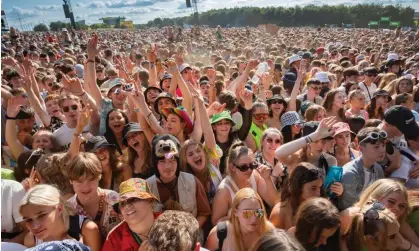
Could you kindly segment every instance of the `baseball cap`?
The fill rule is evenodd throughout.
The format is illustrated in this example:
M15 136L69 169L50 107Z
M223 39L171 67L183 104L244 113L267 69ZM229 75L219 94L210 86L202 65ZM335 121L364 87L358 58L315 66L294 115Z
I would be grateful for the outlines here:
M374 92L372 99L373 97L373 99L380 96L387 96L388 100L389 103L392 99L392 98L387 91L383 90L376 90L378 91Z
M140 125L140 124L132 122L130 122L124 126L122 133L123 141L122 143L126 146L128 146L128 144L127 139L129 134L135 132L143 132L143 130Z
M150 199L154 201L159 201L156 196L152 193L149 185L146 180L138 178L131 178L121 183L119 189L119 195L118 202L113 205L114 210L119 213L119 203L123 201L127 200L131 198L138 198L142 200L146 200Z
M310 121L305 123L302 129L302 136L307 136L316 131L320 123L321 122L315 121Z
M325 49L324 47L321 47L317 48L316 52L317 54L322 53L326 50Z
M407 137L410 138L419 136L419 127L415 120L414 116L411 110L400 105L396 105L391 107L385 112L384 117L384 121L391 125L395 126L397 129Z
M111 144L109 144L105 137L101 136L93 136L89 138L88 139L86 143L85 142L84 148L86 152L94 152L97 150L101 148L110 147L115 147L115 145Z
M190 68L188 69L192 69L190 65L185 63L183 64L179 67L179 71L181 74L184 70Z

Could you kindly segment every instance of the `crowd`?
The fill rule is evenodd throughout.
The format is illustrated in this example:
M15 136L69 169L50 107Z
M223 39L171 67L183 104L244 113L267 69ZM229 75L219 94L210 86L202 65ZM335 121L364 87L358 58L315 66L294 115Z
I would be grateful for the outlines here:
M52 33L22 33L14 29L1 37L2 62L1 109L1 186L2 250L42 250L141 251L145 250L168 251L206 250L235 251L255 250L360 251L419 250L419 31L324 28L281 28L276 35L254 28L216 28L194 27L186 29L167 27L158 29L89 32L63 29Z

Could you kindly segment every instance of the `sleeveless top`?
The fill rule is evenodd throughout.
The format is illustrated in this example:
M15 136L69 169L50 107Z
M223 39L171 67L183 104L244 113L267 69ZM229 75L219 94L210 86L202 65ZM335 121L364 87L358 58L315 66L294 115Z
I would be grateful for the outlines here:
M229 190L231 197L232 202L235 194L235 193L239 191L240 190L234 181L230 176L227 176L226 178L222 180L219 186L219 188L226 188ZM257 185L256 180L254 175L252 174L250 178L251 187L256 193L257 191Z
M85 216L79 215L75 215L73 216L69 216L69 224L68 235L78 241L80 240L80 238L82 227L84 223L87 218ZM35 246L39 246L38 245L43 243L44 241L34 236L35 244Z
M267 128L268 127L264 124L262 129L258 126L252 122L250 129L250 133L255 142L257 150L258 149L260 149L261 139L263 133Z
M211 164L208 164L209 172L210 174L211 184L209 193L207 193L207 196L210 203L211 204L219 185L220 184L222 180L222 176L218 168Z
M195 217L197 216L197 212L196 189L196 184L195 177L191 174L183 172L180 172L177 183L177 186L179 198L179 202L185 211L191 213ZM157 182L157 178L154 174L153 176L147 179L147 181L150 185L151 191L156 197L160 202L160 196L158 190ZM155 203L154 208L154 212L162 212L163 204L159 203Z

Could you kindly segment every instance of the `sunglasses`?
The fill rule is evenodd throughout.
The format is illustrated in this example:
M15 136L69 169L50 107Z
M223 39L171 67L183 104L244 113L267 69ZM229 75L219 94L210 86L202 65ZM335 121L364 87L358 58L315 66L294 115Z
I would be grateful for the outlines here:
M381 138L382 139L386 139L388 136L386 132L385 131L381 131L379 132L370 132L364 139L359 142L359 144L360 144L365 141L368 140L377 140Z
M314 87L315 86L311 86L312 89L316 91L318 91L322 90L322 87L318 86Z
M136 203L141 201L141 199L137 198L129 198L129 199L122 201L119 203L119 208L123 208L129 205L132 205Z
M255 217L260 219L263 218L265 214L264 210L260 208L261 209L249 210L242 210L242 215L244 219L249 219L253 216L255 216Z
M71 107L71 110L75 111L79 108L78 107L77 105L70 105L72 106L67 106L63 107L63 111L65 112L69 112Z
M236 168L242 172L245 172L249 170L249 169L253 170L257 168L258 168L259 164L258 163L254 161L255 162L249 163L251 164L235 165Z
M274 100L270 101L270 104L281 104L284 102L281 100Z
M267 138L267 142L270 144L274 142L276 144L281 144L281 140L279 139L274 140L271 138Z
M256 120L264 120L268 118L270 116L267 114L255 114L253 115Z

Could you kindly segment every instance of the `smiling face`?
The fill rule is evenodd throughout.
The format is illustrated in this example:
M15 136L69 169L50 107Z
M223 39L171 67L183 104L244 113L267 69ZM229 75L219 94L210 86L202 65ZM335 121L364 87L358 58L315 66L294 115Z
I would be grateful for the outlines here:
M114 134L123 132L122 131L124 126L127 122L120 111L114 111L110 113L108 119L108 123L110 128Z
M349 147L351 142L351 137L350 132L343 132L336 135L335 138L336 145L341 146L339 147L345 148Z
M109 163L110 157L110 153L108 148L104 147L98 149L94 152L97 157L103 166L108 165Z
M253 123L260 127L262 127L265 123L269 116L267 107L258 107L254 109L253 110Z
M174 108L174 105L171 99L167 98L160 98L158 101L158 109L160 113L163 108Z
M170 78L168 79L164 79L162 82L162 87L164 91L168 92L170 87L171 80Z
M263 153L265 153L274 154L276 149L281 146L282 142L282 138L279 134L271 133L272 134L268 134L264 139L262 143L262 147Z
M243 155L238 158L234 164L232 169L237 177L242 180L249 180L253 172L253 169L250 168L245 171L242 171L235 167L239 166L243 166L247 165L247 166L251 165L254 161L254 155L250 150L249 153L247 155Z
M147 99L149 102L153 104L157 98L160 92L156 89L150 89L147 93Z
M222 120L213 124L213 129L215 130L216 134L223 136L228 136L232 127L232 122L226 119L225 119L223 120Z
M21 208L21 214L26 225L30 232L38 239L43 240L49 237L54 234L56 222L63 219L61 217L61 211L63 209L59 206L46 206L36 205L30 204L32 205L26 205Z
M119 92L115 93L115 91L119 88L123 88L120 86L114 86L109 92L109 96L112 101L114 105L122 105L124 104L127 97L128 96L125 96L121 90Z
M67 99L68 100L64 100L62 104L62 112L67 120L67 121L71 120L72 121L77 121L78 118L82 108L81 109L81 104L75 100ZM75 110L73 109L76 108Z
M402 79L404 80L401 80L398 87L399 87L399 93L411 93L413 89L413 87L412 82L407 79Z
M45 104L46 106L47 111L50 116L58 117L62 114L58 104L58 100L50 100Z
M119 208L124 220L128 223L129 226L135 226L144 222L146 218L151 216L153 215L153 211L152 204L150 200L143 200L136 198L131 198L126 200L119 203Z
M270 109L271 109L273 114L279 115L284 109L284 104L278 100L273 100L270 104Z
M54 148L54 143L53 145L52 137L49 133L43 132L39 132L33 137L32 148L35 149L40 149L44 150L49 151Z
M193 170L198 171L198 172L204 169L206 164L206 158L205 153L201 146L198 144L191 144L193 145L188 146L186 150L186 160L188 164L192 169Z
M379 200L385 207L395 214L395 216L399 219L406 211L408 207L408 205L405 194L403 192L399 191L397 192L393 192Z
M142 151L140 150L144 147L143 143L145 139L145 136L143 132L132 132L127 135L127 142L129 146L130 147L137 151Z

